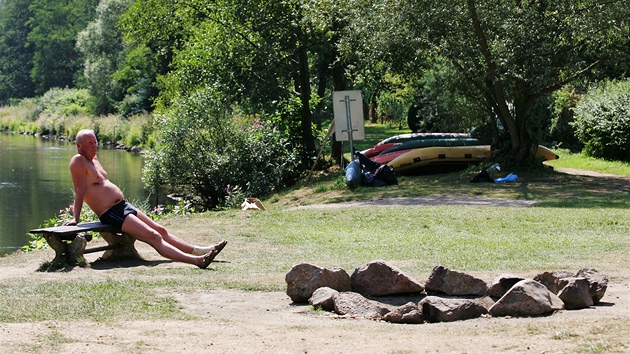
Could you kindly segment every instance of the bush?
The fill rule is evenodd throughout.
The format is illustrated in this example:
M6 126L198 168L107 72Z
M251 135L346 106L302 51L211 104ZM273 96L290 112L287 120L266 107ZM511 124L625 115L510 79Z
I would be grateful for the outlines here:
M146 154L144 172L144 183L153 192L157 192L164 186L179 193L190 194L205 208L216 208L226 204L226 197L238 186L243 196L258 197L272 192L292 182L298 172L299 152L295 144L290 143L288 134L278 129L272 120L260 118L245 119L245 123L239 123L223 108L224 104L214 94L211 90L204 89L176 101L167 113L156 116L156 123L161 127L156 148Z
M575 108L575 120L572 124L575 129L577 137L585 146L584 152L589 156L613 160L630 161L630 81L606 81L583 97L577 104Z
M549 131L549 137L552 146L560 148L567 148L573 152L578 152L582 150L583 146L577 138L572 125L574 121L574 109L581 96L576 92L575 88L570 87L566 87L553 93L553 103L551 109L551 113L552 117L551 124Z

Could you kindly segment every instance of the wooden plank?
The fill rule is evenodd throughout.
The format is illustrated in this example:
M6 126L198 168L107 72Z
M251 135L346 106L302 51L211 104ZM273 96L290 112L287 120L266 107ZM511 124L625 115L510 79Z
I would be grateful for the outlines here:
M103 251L117 249L124 247L124 245L122 244L115 244L111 245L105 246L90 248L91 249L86 249L82 252L85 254Z
M77 225L69 226L64 226L44 228L35 229L28 231L33 234L42 233L50 233L56 235L63 236L76 234L81 232L92 231L99 232L103 231L110 232L117 232L111 225L107 225L103 224L99 221L83 223Z

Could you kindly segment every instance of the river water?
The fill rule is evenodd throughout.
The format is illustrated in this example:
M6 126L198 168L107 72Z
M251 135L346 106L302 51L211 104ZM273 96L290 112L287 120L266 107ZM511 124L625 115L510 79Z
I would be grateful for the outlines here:
M0 133L0 255L14 252L29 241L28 231L39 226L45 221L58 215L59 211L69 206L73 201L73 187L68 165L72 156L76 154L76 146L72 143L46 139L25 135ZM99 160L108 173L108 178L122 189L126 199L130 201L150 201L141 179L142 175L143 160L141 156L120 150L101 148L98 154Z

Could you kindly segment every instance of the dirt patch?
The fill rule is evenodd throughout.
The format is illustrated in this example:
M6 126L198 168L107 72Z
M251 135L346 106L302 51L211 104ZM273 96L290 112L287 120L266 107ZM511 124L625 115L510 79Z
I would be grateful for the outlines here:
M486 206L508 206L525 207L533 205L537 201L527 200L520 200L501 198L494 198L482 196L426 196L422 197L407 197L389 198L359 201L342 202L336 203L307 205L290 208L288 210L313 209L323 209L364 207L402 206L457 205Z

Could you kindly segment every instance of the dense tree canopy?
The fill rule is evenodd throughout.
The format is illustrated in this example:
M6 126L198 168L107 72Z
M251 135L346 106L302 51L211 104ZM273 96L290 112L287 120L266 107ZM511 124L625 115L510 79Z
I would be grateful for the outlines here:
M29 8L31 0L4 0L0 2L0 103L5 102L12 98L17 98L30 97L34 95L34 87L33 83L30 79L30 73L32 66L33 52L33 48L26 45L29 29L27 22L31 15Z
M122 100L123 94L123 87L114 79L113 74L117 72L122 65L126 52L123 42L122 34L118 28L118 19L126 12L131 0L102 0L97 7L96 18L83 30L78 34L77 43L77 48L83 56L83 72L87 87L92 95L94 114L104 114L112 112L116 103Z
M587 73L605 60L615 60L628 51L630 7L627 1L593 0L576 0L569 3L546 0L519 1L483 0L448 0L438 1L427 0L423 1L399 1L399 12L406 14L406 30L412 32L418 43L432 51L436 55L448 59L467 84L460 87L466 95L476 97L478 102L487 108L490 120L496 118L508 134L512 152L517 162L521 162L533 156L537 142L531 131L539 124L540 117L534 117L532 108L538 100Z
M81 58L75 48L77 34L84 29L94 16L98 0L32 0L30 7L32 16L27 23L31 28L28 37L28 45L33 47L34 55L32 61L31 77L35 85L37 94L43 94L49 89L55 87L74 87L76 83L82 76L82 63Z
M330 99L332 90L363 89L367 101L388 115L401 117L412 103L423 104L419 129L444 129L463 130L482 125L492 131L494 146L505 151L517 163L530 163L542 129L549 124L548 99L551 93L579 79L598 79L628 75L630 2L623 0L573 0L565 3L548 0L350 0L342 3L329 0L214 0L0 0L0 101L41 94L53 87L83 87L91 91L94 114L114 112L129 115L148 109L167 114L176 101L199 92L212 95L214 103L224 105L233 114L271 114L280 128L289 133L291 143L302 148L304 163L314 156L316 136L312 123L330 117Z

